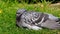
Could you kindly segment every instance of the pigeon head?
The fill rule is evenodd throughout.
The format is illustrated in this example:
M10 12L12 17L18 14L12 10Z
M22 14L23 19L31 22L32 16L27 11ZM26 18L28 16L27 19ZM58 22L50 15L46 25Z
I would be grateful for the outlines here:
M27 11L24 9L18 9L18 11L16 13L16 20L19 22L22 14Z
M19 16L23 14L23 13L27 11L24 9L18 9L17 13L16 11L17 16Z

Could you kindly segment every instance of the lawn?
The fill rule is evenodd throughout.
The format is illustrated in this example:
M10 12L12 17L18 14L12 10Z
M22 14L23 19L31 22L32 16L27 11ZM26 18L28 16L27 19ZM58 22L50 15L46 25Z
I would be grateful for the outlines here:
M12 3L2 1L0 0L0 34L60 34L60 30L55 30L45 29L47 28L40 30L36 31L34 30L27 30L22 28L18 28L16 25L16 11L21 8L24 8L28 10L35 10L37 12L44 12L52 14L58 17L60 17L60 7L59 9L60 5L59 7L57 6L50 6L50 4L48 3L43 3L31 4L24 3L20 3L14 2L16 3L10 2Z

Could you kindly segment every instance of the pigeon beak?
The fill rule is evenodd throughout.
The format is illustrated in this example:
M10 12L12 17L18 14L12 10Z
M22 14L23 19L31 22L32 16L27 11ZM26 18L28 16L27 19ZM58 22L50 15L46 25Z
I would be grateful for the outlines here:
M20 14L16 14L18 18L20 15Z

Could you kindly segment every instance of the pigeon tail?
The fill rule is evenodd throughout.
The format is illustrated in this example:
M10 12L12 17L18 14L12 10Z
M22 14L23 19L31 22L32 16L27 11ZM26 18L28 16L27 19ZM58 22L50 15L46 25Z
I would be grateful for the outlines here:
M48 20L40 25L42 26L40 27L43 27L51 29L60 29L60 25L59 22L56 22L52 20Z

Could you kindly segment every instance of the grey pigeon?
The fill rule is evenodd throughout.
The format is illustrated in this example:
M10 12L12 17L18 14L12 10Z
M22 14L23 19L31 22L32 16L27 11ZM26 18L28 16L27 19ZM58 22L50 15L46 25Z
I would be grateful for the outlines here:
M41 27L43 27L51 29L60 29L60 24L59 23L60 19L56 17L51 14L44 13L40 12L30 11L25 10L27 9L19 9L16 13L16 24L20 27L25 27L29 29L38 30L43 28ZM57 23L57 21L58 21L58 22ZM56 26L56 27L55 28L55 26Z

